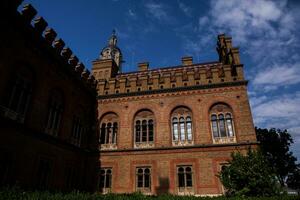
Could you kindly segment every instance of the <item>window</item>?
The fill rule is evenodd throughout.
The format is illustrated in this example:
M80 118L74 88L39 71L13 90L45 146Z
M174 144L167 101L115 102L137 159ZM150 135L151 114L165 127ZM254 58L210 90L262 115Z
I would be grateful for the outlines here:
M8 110L6 110L5 116L6 116L12 119L17 120L22 123L24 122L24 117L28 108L30 100L32 95L33 79L33 73L27 68L24 67L17 70L17 74L14 78L14 82L12 83L12 87L10 95L8 101Z
M193 143L192 122L191 112L188 108L182 107L178 107L180 108L176 108L172 113L171 118L171 125L172 133L173 145L188 145Z
M149 167L137 167L136 170L136 187L137 191L146 192L151 192L151 168Z
M65 185L66 189L70 191L71 190L77 189L78 187L78 172L75 164L71 165L66 166L65 171Z
M102 149L111 148L116 148L117 138L119 128L118 123L118 116L114 113L109 113L105 115L102 118L100 128L100 138L99 136L101 147Z
M232 115L232 111L230 107L228 105L219 103L213 106L210 111L211 124L211 128L213 137L213 142L216 143L227 143L236 142L234 130L233 120Z
M60 123L61 121L63 109L63 99L62 94L60 91L56 90L54 90L51 94L49 102L49 109L48 113L46 129L46 133L56 136L58 135Z
M178 166L177 169L177 183L179 191L180 192L192 192L193 184L193 177L192 166Z
M100 191L103 193L107 193L111 191L112 185L112 168L101 168L100 172L99 183Z
M148 110L143 110L141 111L140 111L136 114L134 122L134 134L135 146L136 148L143 147L150 147L154 146L154 115L152 111Z
M81 144L81 140L83 133L84 135L85 129L83 126L82 119L78 116L74 115L73 118L72 124L71 139L71 143L77 146L80 146Z
M39 162L37 173L37 188L42 190L47 189L49 185L49 181L51 173L51 168L52 164L50 160L44 159L40 159Z

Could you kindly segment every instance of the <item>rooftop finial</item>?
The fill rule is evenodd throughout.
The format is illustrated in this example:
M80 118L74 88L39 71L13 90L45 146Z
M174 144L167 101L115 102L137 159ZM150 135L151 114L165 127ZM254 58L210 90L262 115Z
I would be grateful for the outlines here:
M116 32L115 29L113 29L111 38L109 40L109 45L112 46L116 46L117 42Z

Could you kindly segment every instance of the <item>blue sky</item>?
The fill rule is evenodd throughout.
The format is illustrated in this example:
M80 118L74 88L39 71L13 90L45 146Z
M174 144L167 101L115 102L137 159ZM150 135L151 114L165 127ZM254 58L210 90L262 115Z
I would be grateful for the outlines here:
M151 68L179 65L183 56L188 55L193 56L195 62L205 62L218 60L215 48L217 34L224 33L233 37L234 46L239 46L246 77L249 81L249 95L255 126L268 128L272 127L288 129L292 135L295 143L292 148L295 155L300 159L300 42L300 1L279 0L275 1L265 0L214 0L210 1L204 0L93 0L86 1L82 0L25 0L25 3L31 3L38 11L38 15L43 16L51 27L55 29L58 34L87 68L91 69L91 62L97 58L101 50L107 43L113 29L117 29L118 45L122 51L125 62L122 70L126 72L136 70L138 62L149 61Z

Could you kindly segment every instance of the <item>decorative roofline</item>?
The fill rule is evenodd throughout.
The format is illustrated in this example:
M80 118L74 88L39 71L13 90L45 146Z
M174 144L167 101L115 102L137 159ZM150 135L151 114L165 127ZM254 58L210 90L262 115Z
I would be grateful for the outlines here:
M90 72L79 60L69 47L65 47L65 43L61 38L57 38L57 34L52 28L48 27L48 24L42 16L35 17L37 13L36 9L30 4L25 4L23 7L21 12L16 11L17 18L17 24L22 24L25 28L24 30L28 31L32 38L36 40L41 41L41 48L50 49L61 62L64 65L69 65L65 68L72 72L73 77L78 79L86 86L90 89L95 90L97 85L97 82L94 77Z

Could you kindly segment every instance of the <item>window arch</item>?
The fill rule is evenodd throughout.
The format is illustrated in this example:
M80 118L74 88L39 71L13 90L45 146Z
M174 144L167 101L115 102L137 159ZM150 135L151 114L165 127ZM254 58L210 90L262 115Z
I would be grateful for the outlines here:
M100 135L99 140L102 149L112 148L116 148L117 141L117 137L119 130L119 118L117 114L113 113L107 113L102 117L100 125Z
M234 127L233 117L232 112L233 114L231 107L230 107L226 104L222 103L218 103L218 104L213 105L210 110L211 129L214 143L229 143L236 142Z
M173 145L188 145L193 143L193 138L192 119L192 113L190 109L185 107L179 107L174 110L173 111L171 115L171 123L172 137Z
M51 91L49 99L49 106L46 124L46 133L56 136L58 135L60 125L62 117L63 109L64 105L64 101L62 92L60 90L54 89L56 90Z
M138 148L149 147L153 147L154 145L154 133L155 135L154 127L155 125L154 114L152 111L148 110L142 110L136 113L134 120L134 147Z
M30 100L32 95L32 91L34 79L34 75L30 68L26 67L22 67L18 69L17 68L17 73L14 78L13 82L13 86L9 97L8 106L9 110L13 111L16 114L23 116L21 120L22 122L24 119L24 115L25 115L29 105Z

